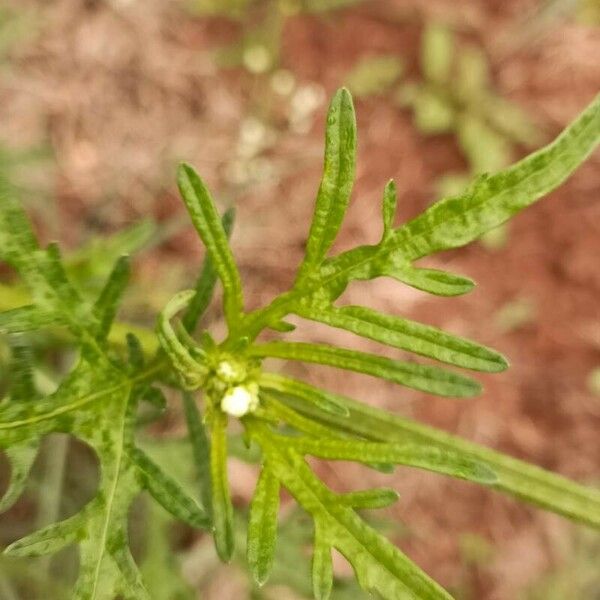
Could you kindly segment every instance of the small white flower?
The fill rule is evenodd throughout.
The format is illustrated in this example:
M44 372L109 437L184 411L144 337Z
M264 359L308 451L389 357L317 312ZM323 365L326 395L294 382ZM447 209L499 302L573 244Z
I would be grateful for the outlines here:
M241 385L230 388L224 395L221 401L221 409L225 412L231 415L239 418L256 409L258 405L258 386L255 384L248 384L246 385Z

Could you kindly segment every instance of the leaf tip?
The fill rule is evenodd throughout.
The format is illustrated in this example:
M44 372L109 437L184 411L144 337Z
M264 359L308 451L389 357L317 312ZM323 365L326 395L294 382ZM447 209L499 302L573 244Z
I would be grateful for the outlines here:
M339 97L340 99L348 102L352 102L352 95L348 87L344 86L341 86L336 92L335 97Z
M194 168L190 164L185 162L181 162L177 169L177 180L178 186L183 195L183 188L190 185L190 181L192 178L196 179L200 179L199 175Z
M234 205L230 205L225 211L222 216L223 226L226 231L230 231L231 227L232 227L235 220L236 214L236 209Z
M18 541L14 542L5 548L2 552L2 554L6 556L15 557L19 556L18 547Z
M497 353L493 364L490 372L501 372L506 370L510 367L510 363L508 359L502 353Z
M253 569L253 579L257 586L261 588L266 584L269 578L269 571L262 569Z
M188 163L184 161L180 162L177 169L177 173L179 174L183 174L187 172L192 171L194 170L192 166Z
M353 130L356 128L355 119L355 110L352 95L347 87L340 87L333 96L329 108L329 112L331 116L338 111L342 113L350 114ZM355 130L353 136L354 138L356 134Z
M229 564L232 559L234 551L234 546L233 539L225 541L221 540L219 536L215 536L216 548L218 556L222 563Z

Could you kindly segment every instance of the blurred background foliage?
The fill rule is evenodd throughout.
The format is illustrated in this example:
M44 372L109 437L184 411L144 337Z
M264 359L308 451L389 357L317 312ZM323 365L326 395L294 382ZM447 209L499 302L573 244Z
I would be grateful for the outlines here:
M202 254L173 190L174 165L183 158L197 165L225 207L235 204L239 213L233 240L252 307L289 283L300 255L322 159L322 120L328 95L341 84L356 95L360 146L357 192L343 239L349 244L377 239L376 209L383 184L391 176L398 181L401 217L407 218L441 196L462 190L473 176L501 168L554 135L600 89L600 3L596 0L511 0L506 2L449 0L109 0L4 0L0 8L0 182L22 198L45 240L59 239L65 247L69 273L86 297L93 298L117 255L134 255L134 279L114 333L117 340L127 327L151 344L154 315L174 292L188 286ZM597 158L543 205L483 239L480 245L443 256L432 267L451 264L481 282L480 292L441 306L413 292L377 289L388 308L476 338L509 354L514 367L500 378L486 380L487 394L467 405L453 405L410 392L398 399L392 388L373 396L370 385L354 378L339 382L323 371L314 375L321 384L393 408L582 480L599 481L600 363L598 162ZM392 481L402 500L376 524L461 600L600 598L598 535L461 484L449 485L424 475L399 472ZM277 562L270 585L253 589L243 561L245 510L255 482L253 455L232 432L236 452L231 474L239 525L240 549L231 565L219 565L210 540L174 521L141 497L131 513L130 531L136 555L156 599L309 598L310 522L283 501ZM24 497L0 519L0 546L44 523L75 513L93 494L98 476L94 455L83 445L60 435L46 439ZM68 549L50 560L24 561L0 557L0 600L66 599L78 565L75 552ZM184 444L181 406L170 397L165 411L140 414L140 436L152 456L198 492ZM37 388L48 394L75 359L58 331L29 339L35 352ZM350 489L384 482L383 476L350 467L323 463L319 468L331 486ZM27 303L27 294L9 270L0 265L0 312ZM334 599L362 598L342 557L336 557ZM0 394L10 377L11 348L0 319ZM220 313L211 306L204 325L222 331ZM0 456L0 493L6 489L9 468ZM316 329L306 335L323 342L323 331Z

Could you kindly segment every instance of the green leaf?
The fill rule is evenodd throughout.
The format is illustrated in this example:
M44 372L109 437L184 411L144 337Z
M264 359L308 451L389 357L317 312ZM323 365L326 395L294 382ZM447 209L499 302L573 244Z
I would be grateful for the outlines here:
M321 345L298 342L284 342L275 341L252 346L248 351L253 356L270 357L316 363L367 374L394 382L411 388L444 396L469 397L476 395L481 391L477 382L457 374L434 367L399 361L351 350Z
M143 219L138 222L132 224L119 231L106 235L94 236L82 246L69 253L65 260L66 268L70 275L83 283L89 284L91 280L102 279L108 276L112 267L122 256L135 254L161 237L159 226L150 219Z
M448 83L451 73L452 62L454 57L454 39L452 34L448 28L438 23L432 23L427 25L423 33L423 37L421 45L421 62L425 77L432 82L443 85Z
M468 159L473 172L478 174L483 173L495 172L509 164L512 154L511 142L487 124L484 119L467 114L461 116L457 123L457 131L459 143Z
M218 555L223 562L230 562L234 549L233 508L231 501L227 473L227 444L226 429L227 417L219 411L215 411L212 417L210 425L210 443L212 507L212 515L213 519L215 544Z
M345 420L336 417L309 404L298 401L289 395L281 400L295 410L335 429L374 440L404 444L415 444L428 448L434 448L458 454L466 458L486 464L492 469L498 478L493 487L519 499L600 529L600 491L577 483L533 465L414 421L369 406L346 397L345 403L351 414Z
M269 417L275 422L280 421L300 432L306 433L316 438L327 437L345 437L344 434L339 434L334 430L305 417L278 400L278 396L263 389L260 397L262 406L266 408L265 416Z
M272 373L264 372L260 378L260 387L292 395L303 400L314 404L324 410L336 415L347 416L349 413L343 404L337 402L335 394L329 393L288 377Z
M188 332L192 333L196 327L198 321L207 309L212 298L217 278L217 273L209 254L207 254L204 259L199 277L194 288L195 294L190 301L186 312L182 320L183 325ZM231 208L224 212L222 219L222 226L228 239L232 230L235 217L235 210Z
M487 92L490 82L490 75L487 57L480 47L471 44L462 46L457 57L457 72L454 86L459 97L466 101L483 102L491 100ZM489 116L493 115L493 109L489 111Z
M80 336L84 333L84 329L92 324L91 316L85 315L82 310L83 302L81 296L70 283L62 261L61 253L57 244L51 242L44 251L39 253L37 264L32 265L31 274L31 280L34 285L31 292L38 306L46 306L49 310L59 312L72 311L68 316L68 323L75 334ZM44 280L42 290L38 285Z
M488 119L493 127L515 142L529 147L542 144L545 140L545 135L541 133L535 125L531 122L531 118L525 113L518 106L499 97L488 97L485 100L489 107L487 114Z
M250 507L247 536L247 558L250 571L255 581L261 586L267 581L273 564L277 533L277 517L279 509L279 481L274 477L267 464L261 471Z
M59 325L63 324L60 316L50 312L38 309L34 304L24 306L0 312L0 334L10 334L21 333L40 329L51 326Z
M143 583L141 575L131 554L128 547L128 540L125 531L121 529L114 537L112 541L113 547L112 556L119 567L121 578L115 588L119 591L119 595L123 597L127 600L152 600ZM83 591L82 597L87 598L87 591ZM78 590L75 590L75 597L77 598Z
M398 464L420 468L462 479L488 485L496 482L497 478L494 472L484 463L468 458L464 458L460 453L442 450L438 448L427 448L417 445L371 442L365 442L357 440L343 440L313 439L305 437L296 437L287 443L299 452L321 458L335 460L348 460L366 463L376 462Z
M357 510L370 509L377 509L386 508L397 502L399 495L395 490L386 488L373 489L342 494L338 496L339 500L344 504Z
M368 338L396 348L402 349L460 367L489 372L497 372L506 369L508 364L505 358L495 351L465 339L448 334L436 328L398 317L382 314L368 308L357 306L348 306L343 308L313 309L302 310L300 316L335 327L350 331L360 336Z
M80 548L80 573L74 594L74 598L111 599L119 588L127 589L132 563L124 559L130 555L126 547L127 513L133 498L141 491L128 450L131 446L135 421L135 407L130 398L128 380L123 381L119 372L113 369L107 373L95 366L94 370L82 362L61 385L54 395L24 407L19 417L19 402L11 412L18 418L7 419L4 413L0 419L0 442L5 444L11 440L29 439L49 431L69 431L92 447L99 456L101 473L99 489L94 499L79 513L66 521L48 527L12 545L8 552L26 554L55 551L72 542L78 543ZM143 598L141 591L135 598Z
M67 325L82 349L79 362L60 384L56 392L40 399L33 385L28 348L16 347L10 399L0 405L0 446L19 457L20 463L13 485L21 486L33 454L25 449L35 446L40 438L51 432L67 432L87 443L98 455L100 466L100 482L96 495L80 512L65 521L51 525L12 544L7 552L24 555L55 552L67 544L76 543L80 551L80 567L73 597L80 600L112 600L115 596L137 600L148 597L128 547L127 518L131 502L146 486L177 514L199 524L199 511L180 495L178 486L147 461L134 462L131 456L143 456L136 452L133 439L137 403L165 368L165 359L155 360L146 367L138 344L131 335L127 338L131 356L126 364L115 355L109 355L101 342L108 329L124 286L126 270L124 260L118 264L93 311L70 282L56 246L40 249L19 205L7 196L0 194L0 254L14 265L31 291L37 311L56 314ZM14 487L4 502L4 508L16 495Z
M34 254L39 248L38 244L30 224L22 208L9 190L2 186L0 190L0 258L19 270L24 272L28 275L32 274L28 266L26 258Z
M79 338L83 355L104 362L106 358L100 349L94 335L98 325L79 294L70 283L60 259L60 253L56 244L50 244L46 250L40 249L24 212L17 201L0 189L0 257L13 266L20 274L30 291L36 305L42 311L59 314L68 325L72 333Z
M39 445L39 440L35 439L3 449L7 457L11 470L11 477L8 488L0 500L0 512L3 512L11 508L21 495L24 489L32 466L38 453Z
M384 274L394 278L416 289L432 294L442 296L453 296L462 295L469 292L475 287L475 283L471 279L458 275L435 269L414 268L407 265L399 268L389 268L383 271Z
M162 507L178 519L196 528L206 529L210 528L210 519L194 499L189 496L175 480L165 474L145 453L138 449L132 449L130 453L131 459L137 468L141 478L142 484Z
M20 497L25 487L29 474L39 450L40 436L33 434L13 445L3 440L0 431L0 445L3 449L10 466L11 473L8 487L0 500L0 513L9 509ZM12 358L10 366L10 384L9 391L10 395L5 404L15 408L21 412L27 412L40 397L34 385L33 368L33 359L31 348L18 339L12 342Z
M139 339L134 333L127 333L126 337L127 359L133 369L143 369L145 365L145 359L143 349Z
M12 486L0 505L8 506L21 491L39 440L53 432L67 433L85 442L98 456L101 477L93 499L73 517L33 533L9 546L8 553L26 555L54 552L72 542L80 551L80 571L72 596L77 600L141 600L149 597L129 549L128 516L133 499L145 490L175 515L200 527L214 526L218 555L228 561L234 553L233 509L227 477L227 416L218 408L222 395L238 385L259 386L259 406L239 421L254 458L264 461L252 508L249 556L256 578L262 583L269 572L275 539L279 486L285 487L315 522L315 594L325 599L331 591L331 550L336 549L350 562L363 589L382 598L446 599L450 596L397 549L364 522L355 510L386 505L397 497L390 489L338 494L325 487L309 468L305 455L383 466L397 464L422 468L487 485L600 528L600 492L435 430L290 379L260 373L260 358L270 356L340 367L438 394L467 396L479 391L477 383L445 370L318 344L275 342L252 344L265 328L285 329L287 315L305 315L392 346L458 365L495 372L506 365L501 356L486 348L417 323L358 307L331 306L351 281L389 276L436 294L460 294L472 288L471 280L429 269L417 269L412 263L427 254L465 244L495 227L563 181L594 148L600 137L600 97L552 144L502 172L479 178L463 193L439 202L400 228L393 228L396 201L393 183L386 185L383 202L383 236L379 243L328 257L348 205L353 178L356 132L350 95L342 89L331 104L326 141L325 169L304 260L293 288L250 314L244 314L240 279L227 243L226 230L201 179L185 164L180 169L179 184L195 225L207 248L207 261L194 291L178 295L159 317L157 335L165 351L146 362L136 337L127 336L128 353L108 351L106 340L120 339L121 350L129 326L112 322L126 282L126 262L119 261L95 304L83 277L75 287L55 245L41 249L22 209L11 195L11 187L0 181L0 256L17 270L30 294L23 292L20 312L0 317L6 331L34 330L49 323L66 324L80 359L52 394L40 398L33 384L32 351L10 339L14 357L8 398L0 404L0 444L14 464ZM178 373L186 386L202 388L210 431L209 445L193 397L184 395L184 405L207 515L184 488L135 446L139 402L156 394L156 383L174 383ZM219 344L203 331L199 345L190 334L209 299L217 276L222 280L229 335ZM411 103L428 92L448 111L452 128L461 122L451 102L456 92L413 87L406 91ZM221 367L224 356L240 365L239 377L230 378ZM471 123L465 139L477 146L485 135ZM146 333L144 350L148 356L155 351ZM435 78L445 76L440 65L429 68ZM191 305L182 323L175 314ZM485 117L485 127L498 122Z
M266 408L266 415L275 421L280 421L300 432L308 434L316 438L333 438L338 437L345 438L349 437L348 435L329 427L324 426L314 420L308 419L279 401L272 393L265 393L264 388L261 394L261 402ZM392 473L394 470L394 465L388 463L374 462L365 463L368 467L384 473Z
M336 496L318 481L302 457L287 449L263 433L258 433L258 439L271 461L274 474L315 521L326 528L326 537L329 544L339 550L353 566L358 576L360 585L369 592L390 600L398 598L411 598L429 600L452 600L449 595L395 547L361 520L354 511L336 500ZM317 581L322 582L319 575ZM321 554L320 559L326 558ZM322 544L318 547L323 550Z
M325 147L324 172L317 197L316 205L307 243L305 257L299 271L296 285L301 285L306 278L318 268L336 238L349 202L354 179L356 146L356 121L352 99L348 91L342 87L335 95L330 105L327 120Z
M85 530L80 539L80 570L73 597L80 599L108 599L117 587L122 584L130 567L128 561L123 561L123 556L130 555L126 547L127 533L127 515L130 504L140 489L137 483L137 470L129 458L127 448L131 442L133 422L132 407L129 402L129 394L115 394L102 408L102 412L78 417L83 420L79 426L80 435L99 453L101 465L101 486L96 498L95 509L89 511L85 524ZM104 411L111 414L110 428L105 420Z
M73 597L96 600L112 598L120 591L127 597L144 598L145 594L138 585L134 595L127 592L135 576L135 566L126 547L127 511L132 500L140 491L126 449L132 442L132 430L135 420L130 394L132 382L124 365L116 366L97 342L99 323L68 280L56 246L51 246L45 251L39 250L31 232L0 230L11 260L32 290L38 309L58 312L82 345L82 358L77 366L65 379L53 395L30 402L10 402L0 407L0 444L4 447L34 442L42 436L53 431L69 432L86 442L96 451L100 459L101 479L97 495L81 512L66 521L53 525L12 545L9 551L15 553L53 552L71 542L77 542L80 548L80 571ZM22 226L24 215L18 206L2 198L0 205L0 221ZM136 373L135 382L141 384L149 373L156 374L160 370L154 365L149 372ZM35 393L28 384L19 395L29 396Z
M313 297L326 293L329 301L338 298L350 281L371 279L384 275L392 276L437 294L454 295L468 291L473 286L470 280L429 270L411 270L411 263L424 256L443 250L465 245L497 226L559 185L588 157L600 141L600 95L554 142L512 166L491 176L481 176L462 194L439 201L414 219L395 230L384 242L374 246L361 246L345 252L327 261L322 265L319 278L302 292ZM254 318L248 320L249 326L256 327L261 315L257 313ZM285 301L292 305L301 303L293 294ZM281 310L284 296L271 308Z
M315 519L315 528L314 545L312 563L312 571L313 593L316 600L327 600L331 594L333 582L333 566L331 554L331 546L327 538L326 525L318 519Z
M187 290L178 293L169 301L157 319L156 332L162 348L180 375L187 389L196 389L205 378L207 373L206 367L193 357L190 348L183 344L171 325L170 320L180 311L187 307L195 294L195 290ZM195 347L195 352L203 354L200 348Z
M296 330L296 326L283 320L279 320L269 325L269 327L275 331L286 333Z
M101 341L105 340L108 335L111 325L116 315L121 298L128 283L130 272L129 261L127 257L123 256L117 260L99 297L94 306L93 312L99 323L99 327L97 333L97 339Z
M327 262L321 269L321 279L316 282L308 298L303 298L290 307L290 311L312 304L316 306L327 306L341 295L350 281L369 280L383 276L391 277L418 289L437 295L448 296L460 295L472 291L475 282L465 277L432 269L413 268L400 254L386 255L383 251L395 234L391 233L387 241L375 246L361 246L341 254Z
M65 520L48 526L18 540L7 547L4 552L9 556L22 557L28 556L33 557L56 553L66 546L77 542L85 530L85 517L89 511L85 510Z
M455 112L449 98L437 91L425 88L412 91L414 98L410 103L414 109L415 123L418 129L425 134L432 135L446 133L452 131L455 124Z
M438 251L465 245L491 229L496 227L558 186L591 154L600 141L600 95L581 114L578 118L561 133L555 141L504 170L490 176L479 178L468 191L460 195L439 201L413 220L396 230L389 248L401 253L404 258L411 261Z
M401 76L403 71L403 64L400 58L395 55L380 55L378 56L368 56L358 62L347 76L347 84L350 91L357 97L364 97L381 94L387 92Z
M178 172L178 183L181 195L187 207L193 223L205 246L223 286L224 292L223 306L229 329L235 329L243 310L243 302L240 276L228 243L227 235L210 194L203 181L190 165L182 164Z
M34 381L33 364L33 354L30 346L24 343L17 337L17 341L12 340L12 358L10 366L10 401L14 403L24 403L16 405L22 409L39 397Z
M384 189L382 208L382 215L384 228L382 238L382 243L392 234L397 207L397 189L394 181L390 180L386 185Z

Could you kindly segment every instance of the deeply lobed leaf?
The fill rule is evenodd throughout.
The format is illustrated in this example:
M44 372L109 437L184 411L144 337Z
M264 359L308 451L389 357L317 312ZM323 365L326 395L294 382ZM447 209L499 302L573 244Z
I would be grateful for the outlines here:
M30 316L36 311L54 314L67 325L82 347L81 359L54 393L44 398L37 397L29 371L17 369L9 399L0 406L0 447L7 448L14 461L13 482L3 504L3 509L14 501L21 490L40 438L49 432L68 432L92 447L99 457L101 478L96 496L76 515L31 534L9 546L6 552L21 556L52 553L74 542L80 547L80 571L73 595L76 599L111 600L116 596L137 599L149 597L128 548L127 515L131 502L144 489L148 489L168 510L198 527L208 527L208 517L193 500L184 494L178 485L135 448L133 437L135 422L135 409L140 398L150 391L148 384L165 366L158 363L145 366L138 344L130 336L131 364L123 364L107 352L106 339L127 279L128 270L125 260L119 260L94 306L90 309L70 282L55 246L40 250L20 207L6 196L0 196L0 234L3 244L3 256L17 268L30 288L36 304L29 311Z
M386 598L408 598L432 600L450 599L449 595L395 547L365 524L352 509L335 500L335 496L321 484L301 457L291 450L270 441L266 435L260 435L260 442L270 461L274 473L305 510L311 514L315 521L319 537L316 542L313 564L313 580L316 597L328 598L331 574L327 548L332 546L341 552L353 566L362 588Z
M308 455L329 460L354 460L385 471L397 464L425 469L487 485L583 522L600 527L600 497L597 492L540 469L430 428L280 375L260 372L257 359L269 357L328 365L371 375L438 395L468 397L480 391L478 383L450 371L331 346L283 341L252 343L264 328L287 332L295 327L284 320L291 314L340 328L393 347L464 368L492 372L506 368L506 360L493 350L426 325L359 306L333 306L350 282L387 276L429 293L450 296L469 292L475 284L466 277L413 265L417 259L438 251L463 245L498 225L560 183L587 157L600 140L600 97L553 143L504 171L477 179L465 193L439 202L406 224L395 229L396 193L394 182L387 183L382 201L383 233L380 242L328 257L349 202L355 168L356 126L351 96L341 89L332 100L328 115L324 170L305 256L293 288L263 308L245 315L240 278L227 242L231 212L221 220L203 180L187 165L180 166L178 183L193 222L208 252L196 289L178 294L159 316L157 334L163 350L148 363L136 337L127 335L128 359L123 361L107 347L119 328L111 329L128 277L127 259L118 259L97 301L90 306L71 282L56 245L41 249L19 204L0 189L0 256L18 270L30 291L33 304L0 314L0 330L14 334L51 325L66 326L81 346L80 361L52 395L37 399L26 350L15 349L18 360L9 400L0 405L0 447L7 448L14 469L11 485L0 506L7 508L21 492L41 437L53 431L67 432L87 442L100 457L101 479L97 494L79 513L12 543L7 552L22 556L53 552L74 542L81 548L80 572L73 596L77 599L149 598L128 547L127 512L134 497L145 489L170 513L195 527L212 529L220 559L228 561L234 553L233 509L227 475L227 416L221 408L225 392L261 398L241 419L248 435L260 448L262 469L251 506L248 534L248 561L257 583L264 584L271 570L276 537L280 487L285 487L314 520L313 589L316 598L329 598L333 580L331 553L335 547L352 565L363 589L385 598L448 599L449 595L389 542L360 519L355 510L387 506L398 498L393 490L368 490L336 495L317 479L304 458ZM202 506L134 444L136 406L143 398L163 407L165 398L151 385L162 375L179 388L203 388L207 435L194 397L184 393L184 407L201 488ZM218 276L224 288L223 306L230 334L220 346L205 333L199 346L190 335L212 296ZM429 31L429 76L440 81L447 79L447 38ZM182 321L170 321L185 308Z
M415 444L428 448L438 448L488 465L496 475L497 481L492 484L494 488L520 499L575 520L600 529L600 491L591 487L587 487L525 462L412 420L377 409L358 401L336 395L336 400L345 403L350 415L343 420L302 401L290 396L281 396L281 401L300 413L335 430L373 440L406 444Z
M552 143L504 170L493 175L480 177L464 194L440 201L397 230L390 242L390 250L400 252L403 257L411 261L438 251L465 245L491 229L496 227L558 186L588 157L600 141L600 94Z

